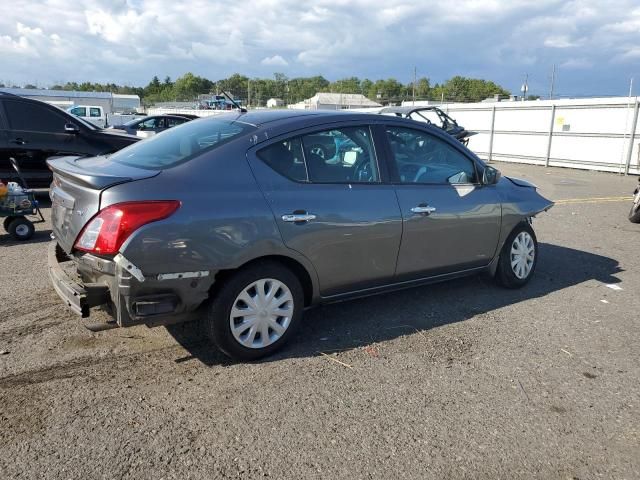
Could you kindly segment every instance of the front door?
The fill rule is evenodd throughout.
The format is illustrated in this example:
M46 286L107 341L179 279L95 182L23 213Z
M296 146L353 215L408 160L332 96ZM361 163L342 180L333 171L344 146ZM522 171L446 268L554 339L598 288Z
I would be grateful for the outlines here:
M304 255L315 267L318 277L321 296L328 296L376 286L392 281L402 232L402 219L393 185L382 185L370 128L358 127L338 127L280 140L249 153L250 164L272 210L284 242L288 247ZM319 137L325 147L323 156L317 149Z
M387 125L386 136L390 149L392 173L404 222L403 237L397 265L398 280L450 273L488 265L494 256L498 244L501 221L501 203L495 187L480 184L476 163L455 143L423 130Z

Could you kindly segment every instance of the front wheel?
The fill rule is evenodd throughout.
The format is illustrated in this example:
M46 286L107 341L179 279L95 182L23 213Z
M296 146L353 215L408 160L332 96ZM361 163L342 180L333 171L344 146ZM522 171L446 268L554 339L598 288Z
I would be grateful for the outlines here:
M507 239L501 251L496 274L496 278L499 283L505 287L510 288L520 288L529 282L535 270L538 254L538 246L536 237L534 231L528 223L522 223L513 230Z
M240 270L225 280L222 286L211 300L207 317L203 323L205 335L226 355L237 360L256 360L272 353L283 346L292 334L301 316L304 305L304 296L301 284L296 275L279 263L270 261L257 263Z
M638 187L634 193L634 202L628 217L630 222L635 223L640 223L640 187Z

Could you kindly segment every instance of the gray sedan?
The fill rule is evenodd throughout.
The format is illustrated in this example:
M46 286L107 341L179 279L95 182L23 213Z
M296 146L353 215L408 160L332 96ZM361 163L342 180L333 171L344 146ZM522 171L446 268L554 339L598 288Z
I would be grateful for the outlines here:
M55 177L51 188L53 237L49 252L50 278L61 299L80 316L89 317L91 307L108 307L118 327L142 324L153 326L193 321L221 351L236 359L256 359L276 351L291 337L306 307L488 271L506 288L522 287L532 278L539 253L530 218L554 205L527 182L503 176L442 130L408 119L356 113L276 111L226 114L179 126L106 157L66 157L48 161ZM320 142L335 146L319 156L312 148Z

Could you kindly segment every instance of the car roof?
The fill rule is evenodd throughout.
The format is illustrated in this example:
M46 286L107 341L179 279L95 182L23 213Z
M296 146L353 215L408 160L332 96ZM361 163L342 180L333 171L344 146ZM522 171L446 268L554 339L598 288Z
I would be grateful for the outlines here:
M409 114L413 112L420 111L429 111L438 110L438 108L434 106L394 106L390 107L385 107L379 111L380 114L389 113Z

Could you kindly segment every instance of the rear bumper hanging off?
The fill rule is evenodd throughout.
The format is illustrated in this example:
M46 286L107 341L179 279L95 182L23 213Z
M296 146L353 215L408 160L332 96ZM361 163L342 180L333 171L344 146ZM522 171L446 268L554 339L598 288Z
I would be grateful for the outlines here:
M57 293L60 297L70 309L83 318L89 317L89 308L106 304L109 300L109 289L107 285L101 284L81 284L71 279L61 266L58 255L56 251L58 247L57 242L52 241L48 248L48 266L49 276L52 284Z

